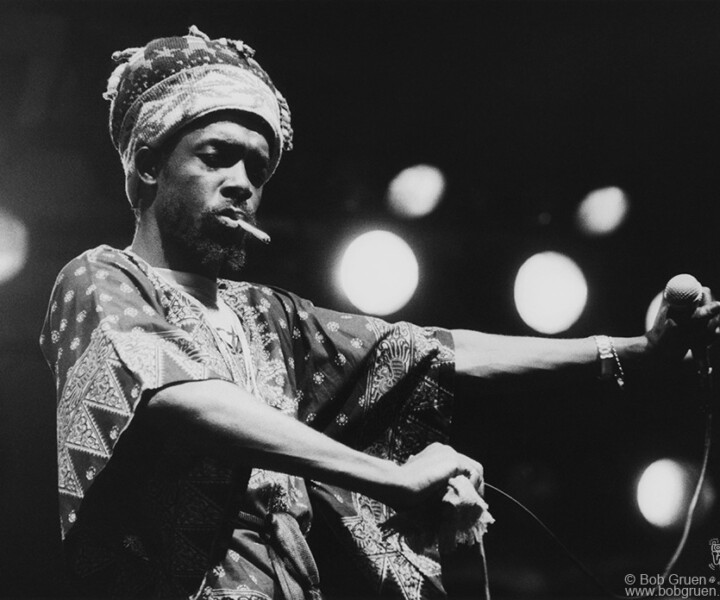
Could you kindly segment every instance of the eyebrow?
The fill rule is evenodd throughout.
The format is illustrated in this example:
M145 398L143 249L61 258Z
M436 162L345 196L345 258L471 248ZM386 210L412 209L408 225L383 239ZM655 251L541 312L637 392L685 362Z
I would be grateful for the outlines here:
M198 150L205 146L215 146L227 150L234 150L238 148L243 148L246 152L258 155L265 159L270 160L270 150L268 144L257 145L253 144L248 145L232 137L225 136L221 134L214 134L199 140L194 146L195 150Z

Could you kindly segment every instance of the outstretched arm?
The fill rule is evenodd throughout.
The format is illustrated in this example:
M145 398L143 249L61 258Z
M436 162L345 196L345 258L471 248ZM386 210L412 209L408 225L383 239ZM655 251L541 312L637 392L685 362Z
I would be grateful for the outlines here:
M499 390L524 389L540 384L593 378L599 375L598 349L594 338L570 339L507 336L464 330L453 330L456 353L456 370L459 375L477 378ZM686 354L688 348L709 345L718 339L718 328L720 324L720 303L710 300L710 294L706 289L703 304L695 310L686 323L680 325L670 316L667 304L662 305L652 329L642 336L613 339L613 345L623 369L629 373L677 362Z
M268 469L317 480L354 490L375 498L397 509L413 508L432 498L445 492L448 480L455 475L467 474L479 490L481 485L482 469L479 463L442 444L433 444L402 466L352 449L258 401L243 388L224 380L203 380L184 383L167 387L157 392L147 404L147 416L162 430L178 435L201 451L225 457L234 457L238 463L253 467Z
M593 338L565 339L495 335L466 330L453 330L456 353L456 371L460 375L483 379L489 384L501 387L528 387L556 378L576 375L578 379L594 377L599 374L597 346ZM645 336L629 338L614 338L613 343L623 365L638 364L647 355L649 342Z

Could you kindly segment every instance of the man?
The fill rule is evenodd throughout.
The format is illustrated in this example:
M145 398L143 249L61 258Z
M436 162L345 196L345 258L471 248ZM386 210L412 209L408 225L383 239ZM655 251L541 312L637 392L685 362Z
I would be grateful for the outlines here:
M482 465L444 445L451 412L453 376L469 376L498 384L569 378L593 380L601 371L618 381L638 367L682 356L691 340L709 342L720 322L718 303L706 301L694 314L695 327L677 328L663 309L652 332L638 338L558 340L506 337L467 331L419 327L321 309L288 292L234 281L243 265L245 237L265 235L253 225L264 187L293 140L288 105L242 41L212 40L193 27L187 36L159 39L116 55L119 64L108 84L111 136L124 164L127 194L138 221L131 247L122 251L104 246L86 252L63 268L54 289L40 344L57 380L59 481L62 527L69 571L77 590L94 597L319 598L326 582L338 580L333 571L319 572L305 538L316 536L315 550L332 553L347 580L343 595L381 595L412 599L444 597L436 544L421 533L447 534L448 523L421 515L439 514L446 493L468 506L482 509ZM457 535L479 534L479 524L465 523Z

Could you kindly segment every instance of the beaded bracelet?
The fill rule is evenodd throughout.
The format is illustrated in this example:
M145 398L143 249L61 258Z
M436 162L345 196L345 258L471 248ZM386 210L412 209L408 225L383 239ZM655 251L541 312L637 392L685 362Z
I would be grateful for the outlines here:
M604 380L614 379L619 387L622 389L624 385L624 378L625 376L623 368L611 337L603 335L593 336L597 349L600 364L600 372L599 379Z

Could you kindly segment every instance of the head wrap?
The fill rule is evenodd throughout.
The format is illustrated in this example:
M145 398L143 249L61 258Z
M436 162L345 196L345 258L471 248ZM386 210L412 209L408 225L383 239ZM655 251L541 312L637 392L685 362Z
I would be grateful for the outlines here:
M212 40L193 25L186 36L155 39L142 48L131 48L113 54L113 59L118 65L110 76L104 97L111 102L109 123L111 138L121 157L126 177L126 193L133 207L137 204L137 175L134 156L140 146L160 147L174 132L200 117L219 110L238 110L258 116L269 126L273 138L269 140L271 154L270 173L274 172L284 151L292 149L292 132L289 107L266 73L254 59L254 50L242 42L223 38Z

